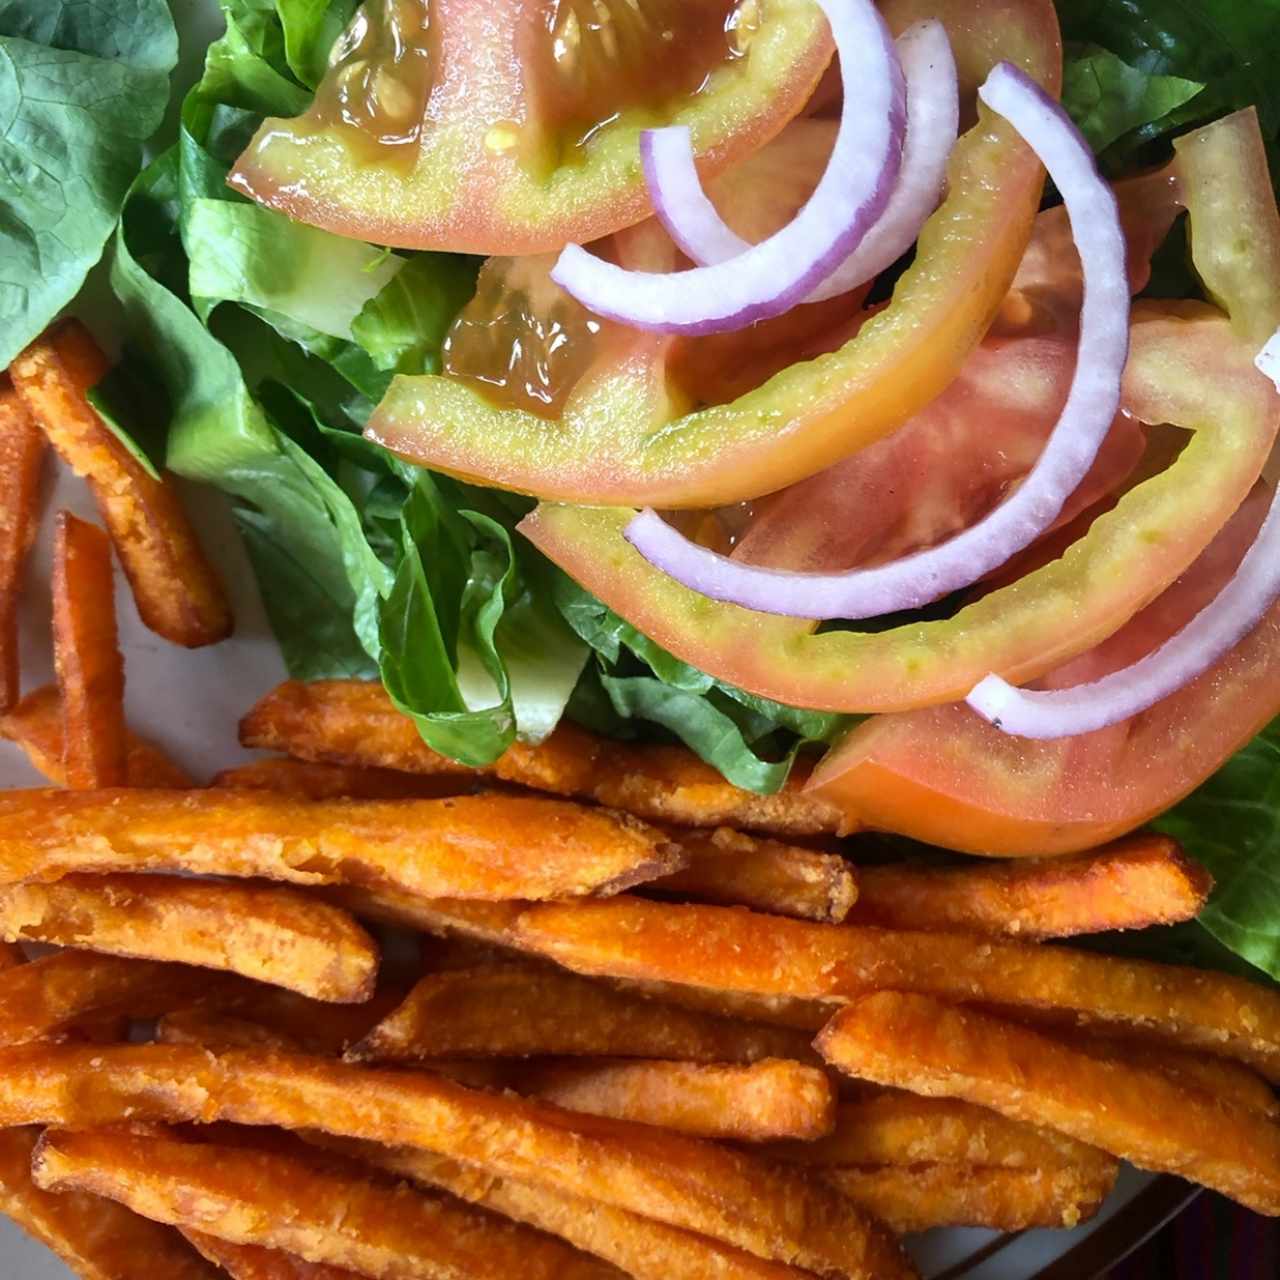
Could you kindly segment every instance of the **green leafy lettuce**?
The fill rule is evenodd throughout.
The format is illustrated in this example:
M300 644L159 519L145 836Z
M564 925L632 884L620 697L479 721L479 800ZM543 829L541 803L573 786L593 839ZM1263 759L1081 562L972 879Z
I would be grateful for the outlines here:
M89 270L97 263L116 223L126 191L142 165L143 145L161 123L169 93L169 74L177 60L177 37L165 0L120 0L92 5L81 0L0 0L0 201L0 368L6 366L77 294Z

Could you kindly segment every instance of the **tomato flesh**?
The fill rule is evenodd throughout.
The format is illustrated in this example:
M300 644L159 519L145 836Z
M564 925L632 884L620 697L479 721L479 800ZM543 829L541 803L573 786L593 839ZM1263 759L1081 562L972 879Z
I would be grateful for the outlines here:
M643 219L651 211L637 153L639 132L658 123L688 124L702 165L716 173L759 148L800 112L831 57L830 33L820 9L804 0L523 0L380 0L364 5L335 51L332 68L307 113L295 120L267 120L233 170L231 184L264 205L331 231L393 246L509 256L552 251L569 241L590 242Z
M475 387L442 376L398 379L370 423L369 435L412 461L461 477L550 499L595 505L648 504L663 508L714 507L754 498L804 478L890 433L931 401L949 384L988 328L1007 292L1029 238L1044 175L1034 155L1005 123L983 111L957 144L950 164L948 196L920 235L915 262L897 283L891 304L864 322L840 349L782 368L761 386L733 400L679 416L653 417L644 412L625 373L573 389L552 429L543 417L496 404ZM1014 61L1056 94L1062 68L1057 20L1049 0L889 0L882 9L895 32L924 16L940 16L951 34L971 112L976 86L996 60Z

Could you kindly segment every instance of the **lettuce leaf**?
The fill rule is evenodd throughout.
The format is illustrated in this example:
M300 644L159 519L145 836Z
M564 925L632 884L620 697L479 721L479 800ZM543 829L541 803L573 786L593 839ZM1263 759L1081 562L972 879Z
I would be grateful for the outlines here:
M5 122L0 148L0 363L3 368L76 296L87 274L99 259L116 223L127 190L141 167L143 144L160 125L168 98L169 74L177 59L177 37L164 0L128 0L100 6L61 0L0 0L0 116Z

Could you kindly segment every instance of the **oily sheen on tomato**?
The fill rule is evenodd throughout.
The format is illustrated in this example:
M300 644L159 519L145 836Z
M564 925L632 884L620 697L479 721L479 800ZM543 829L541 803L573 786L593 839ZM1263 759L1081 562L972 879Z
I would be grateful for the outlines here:
M637 147L641 129L667 123L687 124L706 172L717 172L761 147L801 110L830 59L833 44L820 9L805 0L394 0L365 3L333 52L330 71L306 115L265 123L232 172L231 184L268 207L334 232L392 246L504 255L537 253L603 237L650 213Z
M661 508L715 507L758 497L800 480L891 433L945 389L987 330L1009 287L1029 238L1044 180L1040 163L1007 123L976 105L976 88L997 61L1009 60L1056 94L1061 76L1061 47L1051 0L885 0L881 10L895 34L930 16L942 20L952 41L960 76L964 132L952 153L946 197L920 234L915 261L896 283L890 303L874 312L846 315L844 331L811 332L785 365L765 366L759 386L698 372L701 359L718 360L719 347L683 349L673 359L673 395L659 410L623 365L578 382L562 397L553 419L449 375L398 379L369 424L369 436L416 463L462 477L552 500L598 505L651 505ZM725 212L753 196L753 185L745 182ZM810 312L816 331L832 317Z

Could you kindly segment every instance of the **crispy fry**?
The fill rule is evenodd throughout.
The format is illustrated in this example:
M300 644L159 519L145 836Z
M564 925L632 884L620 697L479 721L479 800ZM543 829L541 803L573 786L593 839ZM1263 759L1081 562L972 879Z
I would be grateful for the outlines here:
M22 952L16 945L3 942L0 942L0 971L14 967L24 962L25 957Z
M40 1134L37 1128L16 1128L0 1131L0 1212L56 1254L83 1280L136 1280L139 1265L166 1280L215 1280L219 1273L188 1248L177 1234L113 1202L82 1192L52 1193L36 1187L31 1174L31 1158Z
M914 1233L941 1227L982 1227L1011 1232L1034 1228L1072 1228L1094 1216L1113 1187L1117 1165L1113 1166L1109 1177L1072 1168L1046 1170L993 1168L946 1164L909 1167L827 1169L823 1176L861 1208L881 1219L898 1233Z
M785 788L774 796L761 796L733 786L684 748L652 745L634 746L601 739L574 725L564 724L536 748L516 742L487 772L503 781L554 794L589 798L651 820L697 827L730 827L786 836L841 834L842 817L834 807L803 792L804 769L797 769ZM408 718L398 713L380 683L353 681L324 681L307 684L291 680L264 697L241 722L241 741L247 746L278 750L302 759L350 765L375 766L428 775L474 773L427 748Z
M110 542L100 529L61 511L56 524L52 581L54 655L63 714L63 763L66 785L78 790L122 786L127 783L127 748L124 715L124 665L118 642L114 604L114 581Z
M745 1066L653 1060L617 1061L557 1061L530 1064L512 1077L515 1090L571 1110L635 1121L705 1138L758 1142L784 1138L812 1140L832 1132L836 1101L826 1072L787 1059L767 1059Z
M711 832L677 828L672 834L689 856L689 865L682 871L649 883L645 892L732 905L744 905L764 912L837 924L846 918L859 892L852 866L839 856L766 839L754 838L723 827Z
M951 1007L924 996L880 992L857 1001L823 1030L816 1043L829 1062L852 1075L934 1096L955 1097L992 1108L1013 1119L1048 1125L1147 1169L1175 1173L1220 1191L1265 1214L1280 1215L1280 1126L1261 1120L1256 1113L1179 1085L1160 1072L1096 1058L1033 1030L968 1008Z
M834 1132L813 1142L782 1142L761 1150L771 1158L815 1167L898 1166L957 1164L1027 1170L1073 1167L1114 1177L1115 1161L1110 1155L1055 1131L1009 1119L989 1109L953 1099L879 1090L838 1105Z
M18 701L20 686L18 631L18 608L26 560L38 526L40 480L47 443L7 378L0 376L0 711L8 711Z
M88 1017L129 1014L139 1017L155 1016L178 1004L185 1004L207 993L215 974L181 965L163 964L81 952L68 951L49 955L0 974L0 1046L18 1045L52 1036Z
M360 918L433 934L462 937L496 946L511 946L514 940L514 924L527 905L524 901L488 902L474 899L428 898L381 885L346 885L330 885L319 891L323 897L344 907Z
M533 907L521 916L516 929L522 944L580 972L630 979L683 983L721 991L845 1001L884 987L1014 1010L1022 1017L1105 1027L1113 1033L1136 1033L1246 1062L1272 1080L1280 1079L1280 992L1222 974L1100 955L1064 947L973 939L970 935L882 930L863 926L828 926L720 907L650 903L630 896L615 900Z
M231 634L232 619L222 586L203 553L172 484L156 480L116 438L85 397L109 370L108 361L86 330L73 319L56 326L17 357L9 370L15 387L35 421L64 460L88 481L130 584L142 621L153 631L179 645L195 647L216 642Z
M813 1057L806 1036L783 1029L761 1026L681 1009L566 973L517 963L467 970L453 970L427 975L414 987L407 1000L350 1052L351 1060L405 1062L455 1057L588 1056L663 1058L706 1063L752 1063L768 1057Z
M228 883L159 875L73 875L55 883L0 886L0 937L12 941L40 942L144 959L163 960L226 971L294 990L318 1000L349 1003L367 1000L373 993L380 958L374 941L345 911L297 891L274 886Z
M956 868L933 868L896 864L860 869L859 898L847 922L905 929L942 929L1027 939L1062 937L1119 929L1132 929L1193 919L1207 898L1213 879L1186 856L1175 841L1155 834L1141 834L1102 849L1065 857L1006 861L985 860Z
M28 790L0 795L0 883L56 879L73 872L177 870L312 884L345 881L383 882L409 893L482 899L543 898L616 890L679 869L683 855L658 832L626 816L560 801L491 795L434 800L378 801L303 801L269 792L121 790L81 793Z
M810 1273L759 1258L716 1240L589 1199L520 1181L499 1177L430 1152L405 1148L388 1148L368 1143L340 1142L338 1148L387 1171L442 1190L526 1224L564 1238L577 1247L613 1263L636 1280L706 1280L711 1277L739 1280L808 1280Z
M132 1119L204 1120L311 1130L390 1145L424 1148L505 1176L593 1199L716 1238L761 1256L836 1277L889 1280L912 1274L892 1238L831 1189L798 1171L768 1164L742 1152L655 1128L575 1113L513 1096L472 1090L435 1075L369 1069L293 1054L234 1051L217 1056L183 1045L112 1046L39 1045L0 1052L0 1126L33 1123L80 1128Z
M435 798L466 793L473 788L468 778L445 775L438 777L410 774L388 769L321 763L285 758L259 760L218 773L210 785L220 788L274 791L304 799L394 799Z
M263 1245L294 1253L308 1261L355 1269L359 1274L391 1280L414 1276L508 1280L515 1274L537 1280L615 1280L616 1272L563 1244L454 1200L368 1179L359 1168L320 1167L299 1155L217 1142L192 1142L159 1133L133 1133L119 1128L72 1133L50 1131L39 1141L32 1160L33 1180L45 1190L81 1190L108 1197L153 1220L201 1230L234 1243Z
M202 1256L235 1280L360 1280L361 1273L320 1263L310 1263L292 1254L259 1246L234 1244L187 1227L180 1232Z
M28 694L7 714L0 719L0 735L18 744L25 751L32 766L56 786L67 786L63 755L63 714L61 697L56 685L46 685ZM189 775L152 743L126 730L126 765L127 783L130 787L182 789L194 785Z

